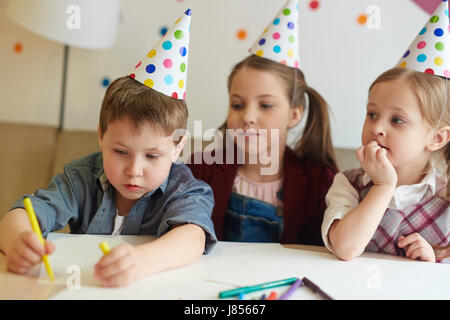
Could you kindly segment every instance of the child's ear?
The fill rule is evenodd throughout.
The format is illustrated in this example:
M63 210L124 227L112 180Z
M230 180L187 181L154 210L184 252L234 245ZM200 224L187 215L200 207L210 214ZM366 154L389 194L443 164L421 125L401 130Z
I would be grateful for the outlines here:
M174 162L178 159L180 154L187 142L187 136L183 136L182 138L174 148L173 148L171 157L171 161Z
M100 127L100 125L98 125L98 131L99 147L100 151L103 151L103 138L102 133Z
M447 143L450 143L450 126L445 126L436 131L433 136L430 142L427 144L426 149L429 151L433 152L438 150L446 146Z
M288 128L292 128L296 126L300 121L302 118L304 109L303 106L300 105L290 109L290 117L288 125Z

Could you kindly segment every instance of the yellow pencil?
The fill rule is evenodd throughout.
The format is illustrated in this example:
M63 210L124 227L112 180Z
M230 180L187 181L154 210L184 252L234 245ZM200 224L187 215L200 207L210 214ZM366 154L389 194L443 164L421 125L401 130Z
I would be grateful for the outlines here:
M107 254L110 252L110 248L107 242L105 241L103 241L103 242L99 244L99 246L105 256Z
M31 201L27 196L23 201L24 203L25 209L27 213L33 230L37 235L42 245L45 245L45 242L41 232L41 230L34 211ZM53 272L47 255L43 255L42 258L43 261L47 272L49 276L51 281L55 280Z

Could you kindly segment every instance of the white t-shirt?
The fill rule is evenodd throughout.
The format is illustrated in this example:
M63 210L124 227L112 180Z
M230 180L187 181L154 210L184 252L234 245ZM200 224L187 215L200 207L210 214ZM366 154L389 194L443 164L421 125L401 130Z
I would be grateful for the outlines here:
M114 231L113 229L112 235L120 235L122 230L123 229L126 216L123 216L119 215L119 213L117 209L116 210L116 214L114 226Z
M327 206L325 212L321 230L322 232L322 238L325 245L330 251L334 253L328 239L328 232L331 225L336 219L340 220L349 212L359 205L359 196L358 192L351 184L347 178L343 173L337 173L334 178L333 183L328 192L325 199ZM388 207L389 208L401 210L409 206L420 202L429 188L433 195L435 195L436 189L436 171L433 167L418 184L408 185L404 185L397 187ZM363 176L363 182L364 186L371 182L371 178L365 173Z

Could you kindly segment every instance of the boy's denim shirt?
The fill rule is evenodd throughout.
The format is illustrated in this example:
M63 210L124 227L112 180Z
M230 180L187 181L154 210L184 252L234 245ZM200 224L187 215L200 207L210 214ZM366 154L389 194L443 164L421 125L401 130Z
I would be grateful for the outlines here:
M40 189L30 196L44 237L50 232L61 229L68 223L72 234L112 234L116 215L115 197L116 193L114 187L107 181L103 168L102 154L97 152L65 165L64 172L53 177L46 189ZM168 232L171 226L186 223L191 223L200 226L205 232L206 240L204 253L209 253L217 241L211 217L214 201L212 190L209 185L202 181L194 178L189 168L181 163L174 163L166 180L161 186L143 196L133 207L126 216L124 227L121 233L125 235L153 235L158 237ZM23 208L23 197L15 202L11 210L15 208Z

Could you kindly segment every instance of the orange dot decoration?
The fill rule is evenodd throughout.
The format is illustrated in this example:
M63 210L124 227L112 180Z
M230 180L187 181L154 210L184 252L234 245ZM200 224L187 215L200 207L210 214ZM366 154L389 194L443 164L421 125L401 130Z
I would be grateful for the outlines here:
M239 29L236 33L236 37L240 40L245 40L247 37L247 31L244 29Z
M22 43L18 42L16 42L13 47L14 52L18 54L22 52L23 51L23 47Z
M362 26L366 25L368 18L366 14L362 14L358 15L357 19L357 23Z

